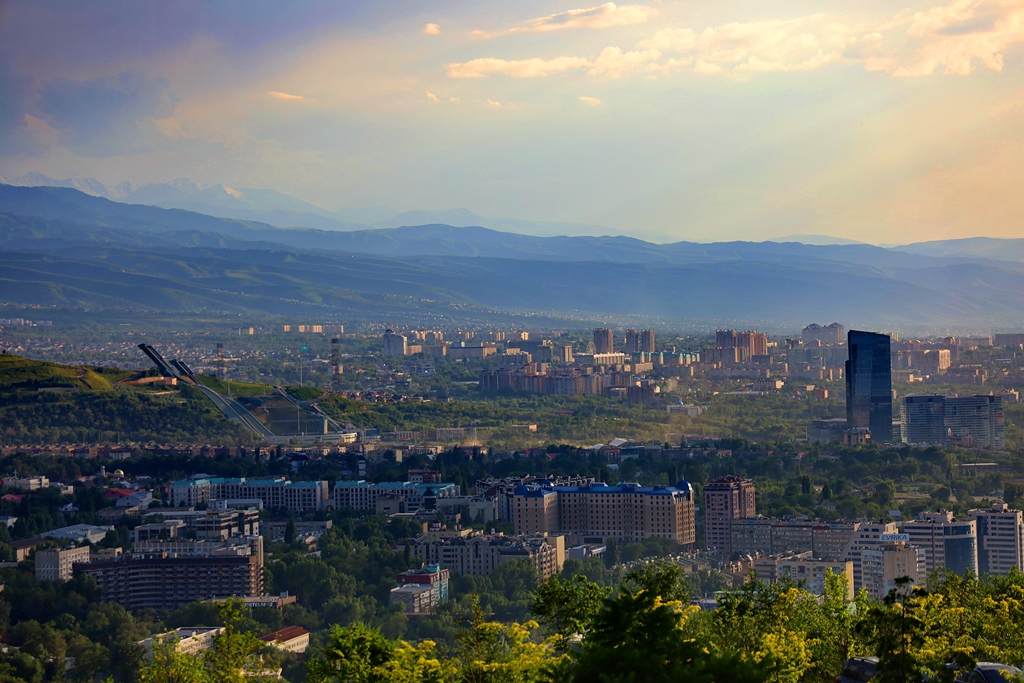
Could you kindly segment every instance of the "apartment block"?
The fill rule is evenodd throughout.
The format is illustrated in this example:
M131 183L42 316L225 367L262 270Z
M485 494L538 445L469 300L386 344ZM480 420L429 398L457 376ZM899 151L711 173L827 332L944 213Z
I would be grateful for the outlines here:
M70 580L73 576L73 564L90 562L90 548L86 546L48 550L40 550L35 552L35 569L36 577L41 580L62 581Z
M964 574L968 571L978 575L978 537L976 520L957 520L950 511L940 510L936 512L925 512L920 514L917 519L904 525L904 530L909 537L909 543L922 549L924 553L927 573L943 568L958 574Z
M144 652L143 656L148 660L152 660L154 656L154 645L161 641L170 640L175 640L175 651L180 654L194 655L202 651L209 650L214 647L215 637L223 633L225 629L221 627L196 627L184 627L152 636L136 643L142 647Z
M385 495L400 495L404 497L404 505L407 510L414 511L422 507L434 508L434 502L429 505L424 504L429 500L436 502L436 499L460 496L460 487L451 483L432 483L392 482L373 483L362 480L354 481L337 481L331 500L335 509L349 508L355 511L376 511L378 497Z
M828 572L838 575L843 575L846 599L851 601L854 597L854 586L852 562L832 559L815 559L810 551L799 553L785 554L774 556L775 579L787 578L793 581L802 582L804 589L816 595L824 595L826 582L826 576Z
M416 614L432 612L441 602L449 600L449 570L442 568L437 564L425 565L420 569L403 572L397 576L398 586L390 591L389 605L400 604L404 605L406 614Z
M264 586L262 558L256 555L222 556L166 557L161 555L133 555L124 559L74 565L74 572L91 575L99 585L102 602L121 604L128 609L152 608L158 610L173 610L188 603L203 600L263 595Z
M752 519L734 519L731 524L731 552L743 555L775 555L781 553L811 551L813 558L838 560L843 556L851 538L860 526L858 522L829 522L756 518Z
M643 487L636 483L623 484L613 487L600 483L581 486L520 486L515 491L515 526L517 534L554 533L568 533L605 540L613 538L621 542L633 542L652 537L668 538L682 545L693 546L696 540L694 516L695 510L692 487L684 480L673 486Z
M539 580L543 580L560 571L565 555L564 536L524 536L480 535L449 537L426 534L409 542L413 555L421 561L463 575L489 575L503 562L518 559L528 559L534 564Z
M325 509L329 501L328 492L328 485L326 481L310 481L292 482L284 478L264 479L230 478L204 478L192 480L185 480L173 482L170 487L170 497L173 506L192 507L208 503L215 499L260 499L265 508L283 508L298 513L302 513Z
M1024 569L1024 522L1022 522L1022 511L1011 509L1005 504L994 504L988 509L978 509L969 511L969 517L977 524L978 554L978 570L980 574L1008 575L1013 568Z
M910 578L913 587L923 585L927 575L925 555L922 549L903 540L884 542L862 549L860 554L862 583L869 595L876 599L882 599L893 589L897 587L896 580L902 578ZM893 534L892 537L905 537L905 534Z
M897 525L893 522L885 523L863 523L853 533L841 559L852 562L854 571L854 579L855 589L859 590L864 584L862 561L864 550L878 546L893 538L897 531Z
M614 352L614 335L612 330L608 328L598 328L593 330L593 341L595 348L595 352L599 354L610 353Z
M705 548L722 552L727 558L732 556L732 521L738 519L756 518L755 489L753 482L739 477L729 476L708 483L704 489Z
M591 477L581 476L557 476L539 477L527 475L521 477L489 478L476 481L474 487L475 495L496 499L498 520L506 522L515 522L515 491L518 487L528 485L563 486L586 486L594 483L595 479Z

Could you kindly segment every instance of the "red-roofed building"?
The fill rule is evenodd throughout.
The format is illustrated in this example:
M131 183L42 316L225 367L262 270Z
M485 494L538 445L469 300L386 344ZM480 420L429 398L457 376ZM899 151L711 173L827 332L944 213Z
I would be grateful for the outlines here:
M26 496L18 494L5 494L2 498L2 500L14 503L20 504Z
M305 628L298 626L290 626L283 629L267 634L260 636L260 640L265 642L279 649L300 654L305 652L309 645L310 637L310 632Z
M137 492L135 490L123 488L110 488L105 493L105 497L108 499L115 500L129 496Z

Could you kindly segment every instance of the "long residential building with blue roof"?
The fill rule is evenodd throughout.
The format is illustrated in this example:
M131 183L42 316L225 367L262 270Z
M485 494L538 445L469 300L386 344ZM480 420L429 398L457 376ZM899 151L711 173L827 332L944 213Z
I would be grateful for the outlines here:
M581 486L557 486L535 485L517 487L514 500L516 534L567 533L603 542L613 538L620 542L636 542L652 537L668 538L684 546L695 546L695 501L692 487L684 480L673 486L641 486L636 483L626 483L615 486L599 483Z

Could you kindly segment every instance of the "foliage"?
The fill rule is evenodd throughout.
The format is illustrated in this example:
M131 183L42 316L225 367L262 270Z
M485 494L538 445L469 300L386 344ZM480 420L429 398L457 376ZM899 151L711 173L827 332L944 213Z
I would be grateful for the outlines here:
M540 623L550 632L567 639L584 634L588 631L601 606L603 600L610 595L611 589L588 580L586 576L576 575L566 579L555 576L538 586L534 593L531 611Z

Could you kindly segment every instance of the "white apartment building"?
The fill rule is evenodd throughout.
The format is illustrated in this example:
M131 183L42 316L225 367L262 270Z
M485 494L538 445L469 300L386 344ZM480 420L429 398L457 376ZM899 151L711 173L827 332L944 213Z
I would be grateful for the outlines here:
M870 548L881 545L885 541L882 537L896 535L898 526L893 522L886 523L866 523L861 525L853 534L841 560L853 562L854 584L857 591L864 583L862 568L862 553L864 549Z
M1008 575L1012 568L1024 569L1024 521L1022 521L1022 511L1010 509L1007 504L993 504L989 510L977 509L969 511L969 517L977 524L978 570L980 574Z
M215 499L260 499L265 508L282 508L301 513L325 509L329 502L327 481L310 481L292 482L283 478L267 479L225 478L205 478L201 479L176 481L172 483L170 489L172 505L176 507L190 507L207 503Z

